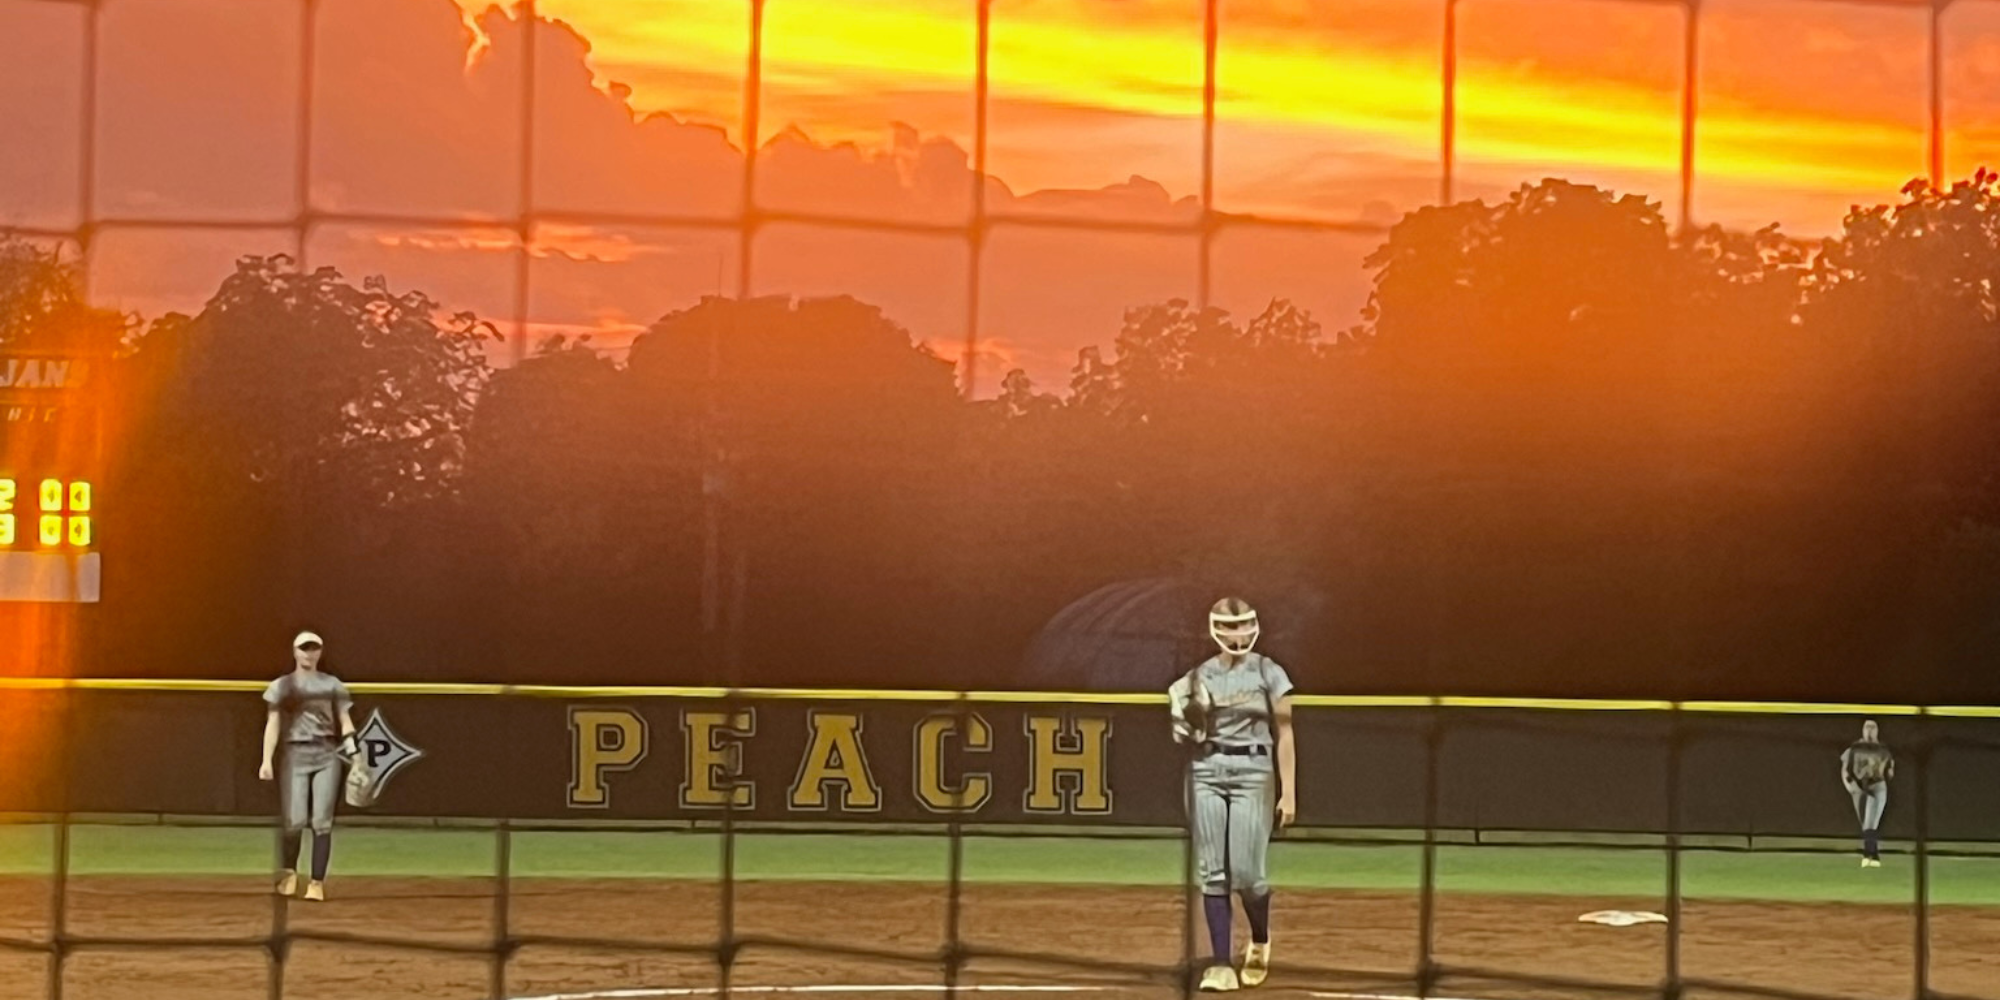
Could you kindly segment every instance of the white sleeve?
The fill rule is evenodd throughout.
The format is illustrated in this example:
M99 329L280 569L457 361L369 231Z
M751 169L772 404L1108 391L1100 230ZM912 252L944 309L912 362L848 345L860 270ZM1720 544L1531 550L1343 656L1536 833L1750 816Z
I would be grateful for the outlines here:
M1186 711L1191 695L1190 675L1183 675L1168 688L1168 694L1173 736L1176 741L1182 743L1198 743L1205 738L1205 734L1198 733L1186 718Z

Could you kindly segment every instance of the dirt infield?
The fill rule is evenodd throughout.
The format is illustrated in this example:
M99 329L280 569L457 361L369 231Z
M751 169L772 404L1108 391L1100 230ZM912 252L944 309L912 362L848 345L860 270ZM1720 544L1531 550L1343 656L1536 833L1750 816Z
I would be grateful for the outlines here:
M353 878L334 882L331 902L286 904L294 930L369 935L460 950L434 951L300 941L284 966L283 996L295 1000L487 1000L495 902L492 881ZM522 880L512 886L509 922L515 934L617 942L600 948L527 944L507 967L506 993L517 998L649 987L714 987L717 967L708 955L676 953L659 945L708 946L719 934L719 893L715 885L649 881ZM948 907L943 886L917 884L754 882L738 884L734 918L740 935L797 942L795 947L753 941L738 958L733 984L775 986L939 983ZM973 947L1042 954L1051 961L978 958L968 968L966 982L1067 984L1100 988L1080 995L1115 1000L1175 997L1179 988L1089 963L1170 965L1179 959L1183 910L1177 890L974 884L962 896L961 937ZM1684 975L1844 997L1904 1000L1912 995L1914 920L1908 909L1854 905L1692 902L1683 913ZM1658 925L1618 929L1577 923L1579 913L1598 908L1661 909L1659 901L1562 896L1455 895L1437 899L1437 958L1446 965L1649 986L1661 979L1666 935ZM1280 895L1274 920L1280 968L1263 991L1303 998L1312 990L1396 993L1406 989L1417 955L1418 902L1414 894L1298 891ZM68 896L70 934L121 938L256 938L269 932L274 904L261 879L75 878ZM261 947L124 947L83 949L67 961L63 977L63 1000L247 1000L270 997L270 963ZM1932 987L1950 995L2000 997L2000 910L1939 908L1932 915ZM0 879L0 936L46 939L50 897L46 880ZM48 996L48 960L40 953L0 949L0 998L38 1000ZM1439 992L1459 997L1557 998L1595 993L1453 978Z

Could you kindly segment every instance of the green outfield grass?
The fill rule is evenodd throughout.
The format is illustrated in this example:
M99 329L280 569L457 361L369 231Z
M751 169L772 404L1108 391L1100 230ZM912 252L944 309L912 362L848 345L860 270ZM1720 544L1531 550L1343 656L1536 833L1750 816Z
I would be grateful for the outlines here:
M1510 893L1658 897L1665 891L1665 855L1657 851L1565 846L1477 846L1449 844L1437 849L1437 887L1445 893ZM1861 871L1850 854L1688 851L1682 856L1685 898L1907 903L1913 899L1913 859L1892 854L1881 869ZM1184 845L1172 839L1117 840L1101 836L1025 838L968 835L963 842L963 876L968 882L1169 885L1183 878ZM83 824L70 828L70 869L77 875L256 875L270 871L274 837L268 828ZM948 874L949 842L944 836L747 832L736 839L736 877L755 880L943 881ZM512 871L516 877L715 879L721 872L722 840L716 833L679 830L634 833L580 830L512 834ZM496 839L489 830L442 828L347 828L339 834L336 862L343 876L480 877L494 873ZM1421 852L1418 846L1386 839L1380 846L1284 842L1273 845L1273 880L1284 887L1414 891L1419 884ZM1936 904L2000 906L2000 854L1985 858L1931 858L1931 897ZM52 872L53 828L32 825L0 825L0 874L30 876Z

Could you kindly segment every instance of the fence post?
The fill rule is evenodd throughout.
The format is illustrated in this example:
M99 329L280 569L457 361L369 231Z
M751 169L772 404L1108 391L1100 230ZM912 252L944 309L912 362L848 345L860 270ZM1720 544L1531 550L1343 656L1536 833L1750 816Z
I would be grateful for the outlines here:
M511 826L508 819L503 818L498 821L495 844L495 863L497 880L493 907L494 942L490 968L490 994L493 1000L503 1000L509 995L506 988L508 967L515 947L511 931L510 901L511 897Z
M1682 759L1685 735L1680 703L1675 701L1670 709L1670 723L1667 768L1667 855L1665 977L1662 989L1663 1000L1680 1000L1684 990L1681 973L1682 873Z
M1439 205L1450 205L1454 202L1457 135L1458 55L1457 0L1444 0L1444 20L1442 32L1441 75L1442 90L1440 122L1440 164L1441 170Z
M72 740L77 688L65 687L61 693L58 715L58 759L60 768L56 793L58 812L53 832L53 852L49 939L48 1000L62 1000L64 969L69 947L66 925L67 885L70 864L71 776L67 773L70 762L74 760Z
M1433 700L1426 735L1426 751L1424 789L1424 827L1421 859L1419 948L1416 975L1416 993L1419 998L1429 998L1439 979L1434 942L1437 831L1440 791L1440 759L1444 734L1444 719L1441 706Z
M962 785L954 794L947 822L948 844L948 891L944 953L945 992L947 1000L957 1000L959 983L967 955L960 938L962 917L963 863L963 818L966 802L965 789ZM957 697L955 727L961 739L970 731L969 720L970 711L967 695L962 692Z
M1183 753L1180 767L1184 820L1181 831L1184 848L1183 865L1183 892L1182 955L1180 983L1182 1000L1192 997L1195 985L1196 948L1195 944L1197 900L1200 894L1197 870L1197 855L1194 833L1195 824L1194 785L1190 755Z
M719 904L720 934L716 951L719 996L725 1000L730 996L734 967L738 949L735 911L736 883L735 803L738 777L733 770L726 769L729 773L729 782L722 795L721 845L721 894ZM725 718L733 722L740 699L738 691L732 686L725 695L723 709Z
M269 936L266 943L267 959L267 997L271 1000L282 1000L284 972L288 957L290 941L288 926L288 899L274 892L271 896L272 915ZM286 832L281 808L280 813L274 821L272 829L275 842L273 855L277 860L276 867L280 869L296 865L296 858L285 858ZM274 779L280 783L284 780L281 774Z
M1930 1000L1932 995L1929 980L1930 948L1929 851L1929 769L1933 749L1928 712L1917 716L1914 846L1913 850L1914 864L1915 937L1914 944L1914 995L1917 1000Z

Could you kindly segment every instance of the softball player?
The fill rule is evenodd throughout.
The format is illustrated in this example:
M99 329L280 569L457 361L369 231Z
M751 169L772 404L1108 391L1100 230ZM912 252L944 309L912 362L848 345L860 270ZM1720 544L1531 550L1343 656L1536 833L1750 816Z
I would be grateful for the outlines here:
M274 762L281 744L284 776L280 789L285 828L277 892L288 897L298 889L297 863L305 829L309 822L314 834L310 874L303 897L311 901L324 900L335 804L342 786L340 748L355 732L350 694L341 680L319 669L324 643L318 634L302 630L293 642L294 670L270 683L262 697L267 706L260 779L271 782L277 776Z
M1251 650L1260 632L1256 612L1240 598L1225 598L1210 608L1209 633L1222 650L1170 686L1169 699L1175 739L1194 751L1189 768L1189 793L1195 851L1213 957L1200 982L1201 991L1227 991L1263 983L1268 975L1270 955L1270 887L1267 880L1267 849L1274 823L1287 826L1295 815L1295 750L1292 730L1291 681L1280 664ZM1252 935L1238 972L1233 963L1231 890L1240 895Z
M1862 868L1880 867L1879 827L1887 802L1889 780L1894 776L1895 764L1893 754L1880 742L1877 723L1870 720L1863 723L1861 739L1849 745L1840 756L1842 782L1850 795L1862 833Z

